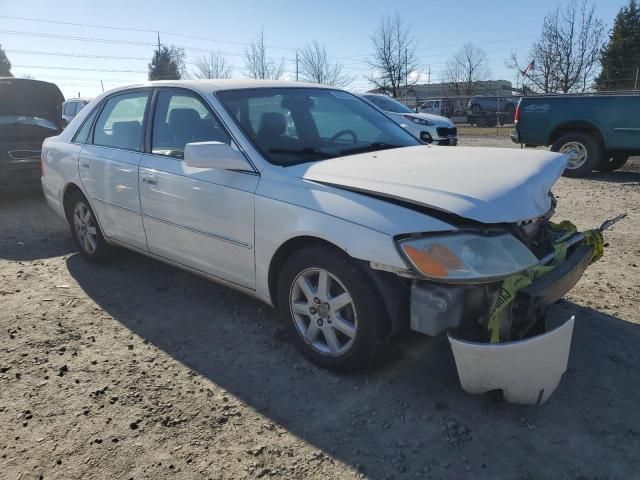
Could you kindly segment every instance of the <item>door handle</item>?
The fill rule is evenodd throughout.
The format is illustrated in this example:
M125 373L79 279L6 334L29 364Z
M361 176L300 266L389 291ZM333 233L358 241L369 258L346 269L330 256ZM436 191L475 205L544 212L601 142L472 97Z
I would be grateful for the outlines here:
M148 185L157 185L158 181L157 176L155 175L143 175L142 178L142 182Z
M84 168L90 168L90 163L88 161L84 160L82 161L81 162L81 166Z

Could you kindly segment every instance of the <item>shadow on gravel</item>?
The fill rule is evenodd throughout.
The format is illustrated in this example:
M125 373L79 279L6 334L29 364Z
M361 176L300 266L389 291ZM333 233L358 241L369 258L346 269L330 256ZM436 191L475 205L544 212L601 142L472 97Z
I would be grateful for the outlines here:
M104 266L89 265L78 254L67 259L68 270L89 296L102 308L123 325L289 431L337 459L365 472L370 479L424 477L433 474L450 478L578 478L631 478L640 458L640 418L637 414L637 400L640 396L640 328L635 324L567 302L561 305L567 315L577 315L569 369L556 393L544 407L527 408L498 403L487 397L467 395L459 386L453 359L445 339L411 336L401 339L394 351L371 373L352 376L337 376L318 369L303 360L289 343L283 340L271 309L243 295L135 254L124 252L118 259ZM528 452L524 463L522 454L509 456L511 449Z
M623 183L627 184L640 186L640 171L629 171L619 170L614 172L605 173L595 172L586 178L589 180L600 181L614 183Z
M16 261L27 261L48 258L67 254L74 251L73 245L68 227L47 205L42 193L38 188L24 191L12 193L0 193L0 259L4 259Z

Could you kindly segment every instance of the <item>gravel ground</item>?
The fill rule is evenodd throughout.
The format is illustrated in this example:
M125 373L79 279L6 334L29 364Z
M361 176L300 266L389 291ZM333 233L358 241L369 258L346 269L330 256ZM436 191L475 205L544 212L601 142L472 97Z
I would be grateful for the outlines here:
M0 197L0 477L8 479L185 479L298 478L302 479L391 478L637 479L640 462L640 349L640 162L636 159L623 171L582 180L562 178L554 191L559 199L558 219L568 218L585 228L624 211L630 217L607 234L608 249L559 307L561 314L577 316L568 372L548 403L539 407L517 407L461 391L446 339L407 335L367 374L340 377L318 369L303 360L285 339L270 309L247 297L133 253L122 251L114 261L104 266L89 265L74 253L67 226L50 212L39 194ZM461 145L513 146L508 139L463 137Z

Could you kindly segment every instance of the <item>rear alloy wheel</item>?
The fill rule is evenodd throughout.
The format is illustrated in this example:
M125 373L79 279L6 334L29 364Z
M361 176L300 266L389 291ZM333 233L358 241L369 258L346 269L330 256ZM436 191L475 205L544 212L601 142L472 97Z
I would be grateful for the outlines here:
M293 254L284 265L278 281L278 305L279 315L294 344L303 355L318 366L340 372L360 370L372 362L386 334L388 322L385 308L375 287L368 276L354 260L333 248L322 246L306 247Z
M569 159L563 175L570 177L582 177L588 175L593 169L596 163L602 154L602 149L600 143L592 136L588 134L580 132L571 132L562 136L551 145L551 150L557 152L567 154Z
M98 224L94 213L84 196L78 192L74 194L67 204L67 217L74 241L81 255L88 260L92 262L99 263L107 260L112 250L105 240Z
M615 154L611 156L605 155L597 165L596 170L606 173L607 172L611 172L625 165L629 158L628 155L619 154Z

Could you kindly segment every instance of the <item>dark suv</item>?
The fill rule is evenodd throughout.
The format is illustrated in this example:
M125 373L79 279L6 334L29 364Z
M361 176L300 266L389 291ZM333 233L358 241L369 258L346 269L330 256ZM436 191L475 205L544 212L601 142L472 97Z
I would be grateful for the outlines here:
M515 112L519 97L513 96L474 96L469 101L467 107L467 119L469 124L480 126L494 126L498 123L502 124L513 123Z
M41 170L40 165L41 148L45 138L59 134L63 127L61 108L64 98L58 87L54 84L35 80L12 78L0 78L0 190L19 189L24 187L40 185Z

